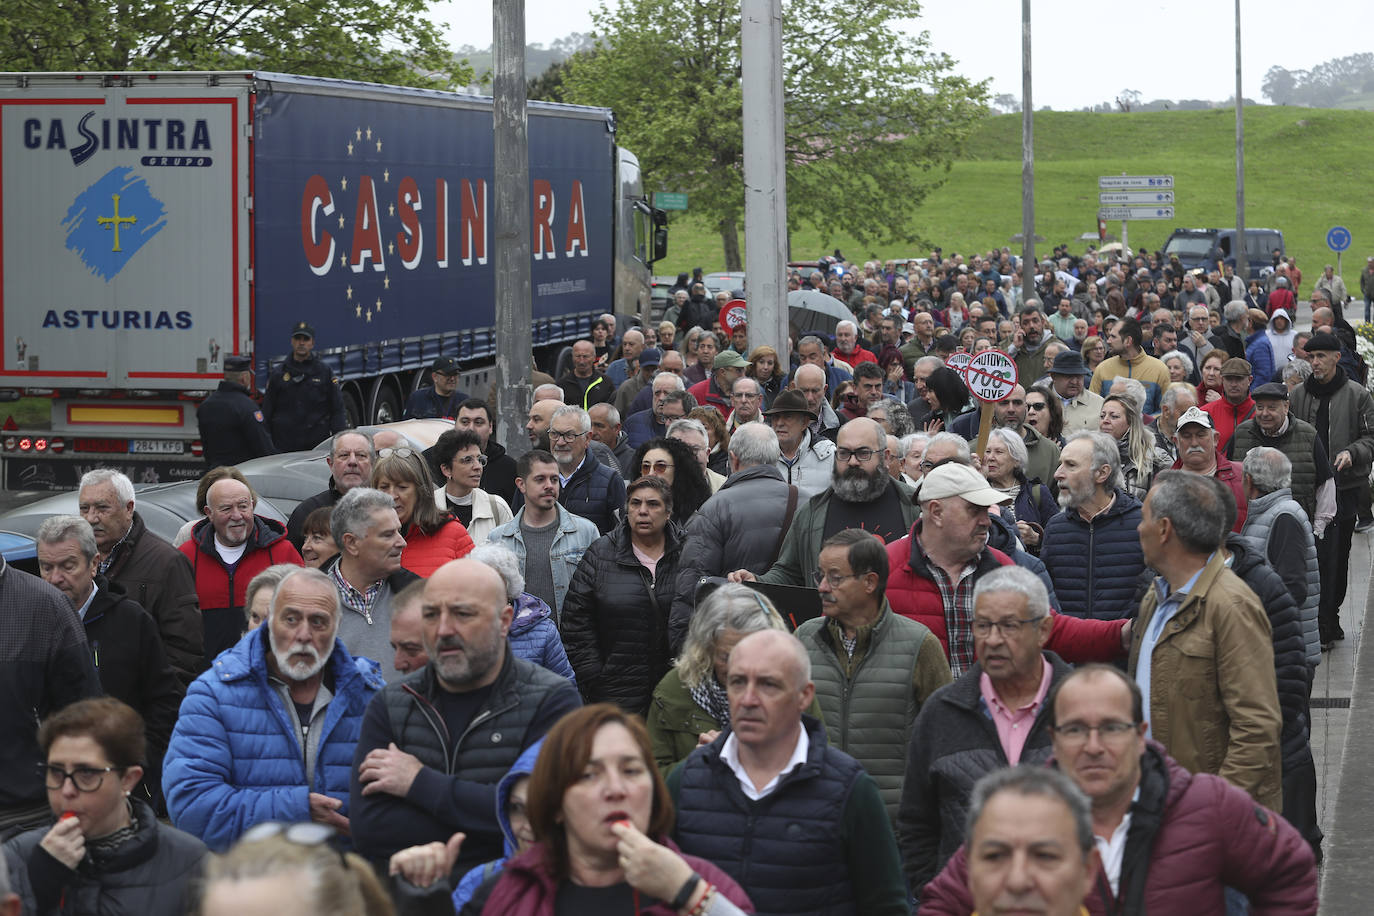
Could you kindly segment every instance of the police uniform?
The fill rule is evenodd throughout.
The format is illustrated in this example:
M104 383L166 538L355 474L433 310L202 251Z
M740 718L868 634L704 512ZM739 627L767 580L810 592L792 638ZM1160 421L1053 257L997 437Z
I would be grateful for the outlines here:
M334 382L330 368L312 354L306 362L299 362L291 355L270 374L262 407L272 439L281 451L299 451L312 449L334 433L347 428L341 392ZM293 327L293 335L307 334L314 339L313 329L304 321Z
M209 468L231 465L277 452L268 431L263 412L243 385L226 379L220 382L218 388L197 408L197 419L206 462ZM251 360L242 356L229 356L224 360L226 372L251 371Z

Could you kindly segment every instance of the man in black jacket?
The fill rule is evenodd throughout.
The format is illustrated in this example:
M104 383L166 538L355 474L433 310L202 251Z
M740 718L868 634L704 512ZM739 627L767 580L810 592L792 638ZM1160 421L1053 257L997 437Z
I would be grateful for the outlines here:
M468 399L467 393L457 390L460 368L458 360L452 357L441 356L435 359L431 366L431 384L418 389L407 399L402 418L455 418L458 405Z
M10 567L0 556L0 735L5 736L0 742L0 836L50 823L52 816L43 782L34 765L42 756L37 740L37 722L72 702L102 693L77 615L61 592L34 576Z
M330 435L348 427L341 392L332 375L330 368L314 355L315 331L311 325L303 321L294 325L291 339L292 353L270 374L262 406L273 440L282 451L299 451L312 449Z
M122 472L101 468L86 473L81 480L79 491L79 513L92 527L100 557L98 572L117 584L155 619L167 656L183 685L189 684L206 666L203 627L193 573L188 560L171 544L149 531L136 511L133 484Z
M231 355L224 358L225 374L216 391L203 401L196 411L198 427L204 447L204 457L208 468L237 464L255 458L276 453L276 449L268 432L263 412L250 395L252 360L247 356Z
M558 501L569 511L593 522L604 536L614 528L626 499L625 482L616 471L588 456L591 421L587 411L580 407L565 404L554 412L549 427L550 449L558 464L561 487Z
M350 804L350 821L357 851L380 866L402 848L434 841L445 842L459 829L466 834L452 877L460 877L469 867L501 856L503 840L495 805L497 783L526 748L544 735L562 715L581 704L575 687L566 679L512 655L506 637L513 617L504 584L495 570L477 561L465 559L444 564L427 582L422 603L423 643L430 662L422 669L388 685L368 704L355 752Z
M140 797L165 813L161 788L161 764L185 691L168 661L155 622L143 608L126 596L122 588L97 575L97 545L89 523L74 516L57 515L43 521L36 534L37 557L42 578L65 595L82 620L95 669L105 694L123 701L141 714L145 726L147 758L143 776L134 792Z
M330 479L326 489L302 501L292 512L287 523L287 537L299 552L304 540L303 526L309 515L318 508L334 506L351 488L368 485L374 453L373 441L370 435L359 430L349 429L334 434L329 455L325 460L330 470Z

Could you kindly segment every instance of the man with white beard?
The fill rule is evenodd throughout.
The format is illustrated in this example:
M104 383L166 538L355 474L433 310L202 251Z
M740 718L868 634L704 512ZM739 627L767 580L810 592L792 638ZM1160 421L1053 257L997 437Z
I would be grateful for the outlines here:
M169 813L174 826L200 837L213 851L225 851L245 830L265 821L297 822L314 820L347 835L350 777L354 750L366 705L384 684L375 662L354 658L337 637L340 614L339 593L326 574L304 567L288 574L274 591L269 621L247 635L190 685L162 769Z

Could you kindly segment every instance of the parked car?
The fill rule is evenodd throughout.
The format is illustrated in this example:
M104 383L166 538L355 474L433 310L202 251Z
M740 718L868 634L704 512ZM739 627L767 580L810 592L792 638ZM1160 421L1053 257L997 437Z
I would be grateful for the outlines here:
M325 459L329 453L329 439L309 451L277 454L242 463L238 467L260 497L256 514L284 523L299 502L321 491L328 485L329 469ZM35 540L37 529L45 519L58 514L78 515L78 492L70 491L34 501L0 514L0 552L7 562L33 573L37 572ZM135 486L137 510L150 531L171 542L186 522L201 517L194 504L198 481ZM453 426L447 421L428 419L402 421L376 426L363 427L368 433L390 428L399 431L413 447L424 449L432 445L442 433Z

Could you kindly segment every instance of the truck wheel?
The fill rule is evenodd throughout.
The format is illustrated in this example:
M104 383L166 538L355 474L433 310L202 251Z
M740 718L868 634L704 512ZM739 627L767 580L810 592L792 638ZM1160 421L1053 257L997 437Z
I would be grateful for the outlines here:
M348 427L354 429L364 425L364 414L359 393L353 385L349 384L345 386L342 393L345 413Z
M382 381L373 395L372 417L371 422L375 424L383 424L393 422L401 419L402 413L400 399L393 385Z

